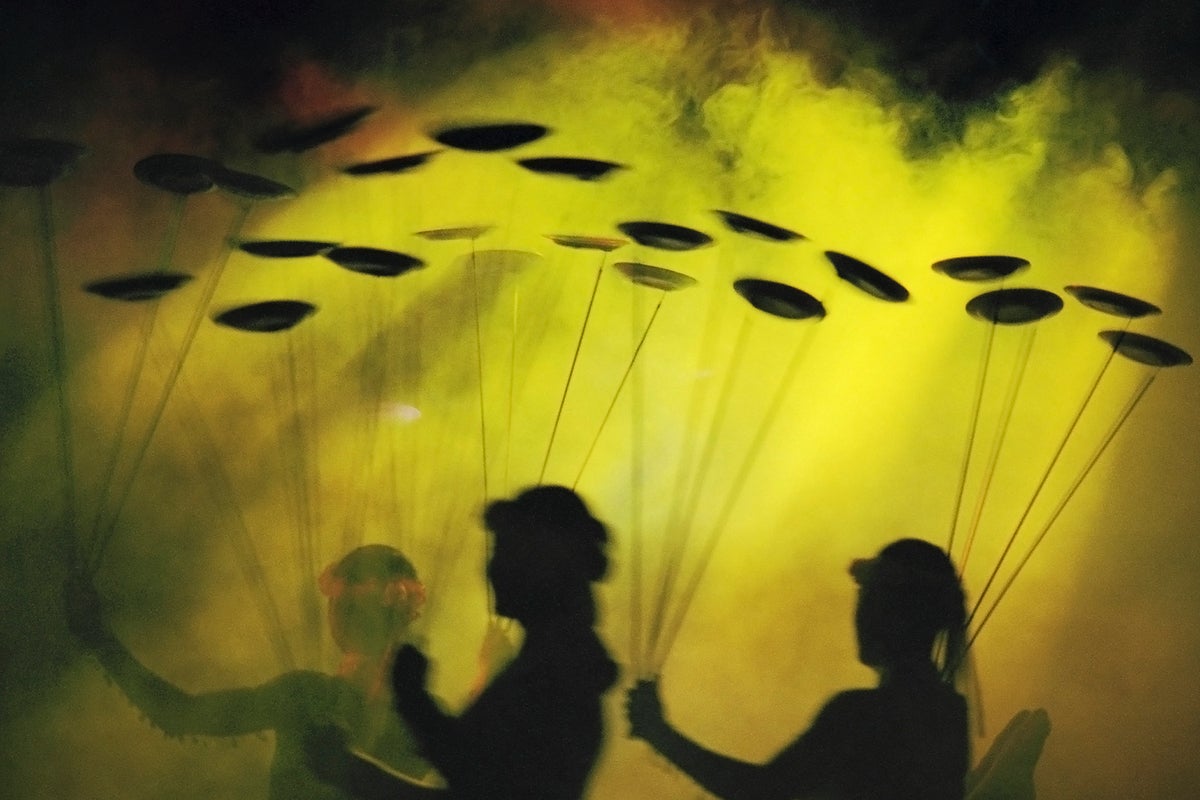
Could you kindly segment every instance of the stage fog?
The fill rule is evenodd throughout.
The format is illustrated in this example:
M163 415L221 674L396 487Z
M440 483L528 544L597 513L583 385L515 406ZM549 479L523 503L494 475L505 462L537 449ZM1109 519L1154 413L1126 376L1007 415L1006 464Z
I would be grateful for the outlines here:
M480 512L486 500L544 482L574 486L612 530L612 571L602 588L601 632L623 668L591 797L696 797L700 791L627 735L620 700L634 678L658 673L673 719L707 743L748 759L765 759L805 726L830 693L873 680L856 658L849 563L904 535L952 549L973 606L977 755L1017 710L1045 707L1054 725L1036 774L1040 798L1185 797L1200 780L1191 745L1200 737L1200 554L1193 531L1200 511L1200 379L1186 354L1200 346L1196 153L1182 146L1195 103L1056 58L982 103L959 105L910 89L880 64L870 42L823 17L763 8L693 17L627 3L604 14L564 3L555 10L496 11L449 30L399 25L357 32L358 53L264 44L272 73L244 91L118 47L89 47L94 67L32 78L42 97L8 115L0 148L0 244L4 281L0 352L3 618L3 772L7 795L34 798L266 797L270 737L167 737L146 722L65 629L62 586L72 568L93 574L109 623L143 663L189 692L259 684L292 667L332 671L338 663L317 584L322 569L359 544L390 543L411 558L429 593L416 633L435 659L434 688L451 708L467 698L490 613Z

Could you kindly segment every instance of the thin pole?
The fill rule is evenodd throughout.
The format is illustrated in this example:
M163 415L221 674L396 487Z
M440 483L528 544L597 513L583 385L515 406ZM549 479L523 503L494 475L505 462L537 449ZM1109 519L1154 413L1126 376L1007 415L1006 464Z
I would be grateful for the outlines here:
M969 624L981 606L1019 534L1059 460L1103 378L1116 353L1114 347L1108 354L1100 370L1086 393L1080 406L1059 443L1040 479L1031 497L1018 520L1013 532L1002 551L975 603L968 619Z
M664 559L667 565L664 571L665 580L657 595L653 615L653 629L650 640L656 639L674 583L675 559L681 556L687 537L687 533L680 521L688 478L691 474L698 438L685 434L672 493L672 502L663 543ZM697 351L693 372L697 379L693 384L686 421L685 433L699 428L707 393L701 389L698 377L715 350L718 337L720 307L718 294L714 290L709 299L709 304L700 345Z
M674 536L665 544L667 551L664 555L666 567L661 588L650 624L649 641L652 645L658 642L666 618L667 606L674 589L682 563L700 487L707 475L716 438L716 432L721 426L727 408L733 382L741 362L740 355L745 346L750 326L750 312L746 311L737 336L724 381L720 391L697 472L692 484L688 505L690 509L686 521L674 519L668 529Z
M968 649L973 643L1036 550L1040 545L1069 502L1143 397L1157 376L1159 370L1155 369L1143 382L1139 389L1128 403L1058 504L1026 553L999 592L996 599L977 627L967 644Z
M636 678L643 677L644 669L642 649L643 623L642 611L643 585L643 496L645 435L643 384L639 370L633 377L631 388L631 438L630 505L631 509L630 542L630 661ZM636 344L630 363L631 370L665 294L661 294L650 320L639 337L638 324L641 308L641 292L632 287L631 334Z
M510 360L509 366L505 456L504 475L504 490L506 495L511 491L510 472L512 450L515 398L517 346L518 324L520 301L519 285L514 281L511 315Z
M94 554L91 566L93 571L98 570L103 561L105 552L113 537L125 504L128 500L145 456L156 432L181 370L214 295L221 276L232 252L232 248L227 248L223 257L210 275L186 331L177 356L171 368L157 402L151 413L149 425L135 454L127 482L114 509L106 528L97 530L94 539ZM236 240L253 207L253 201L243 203L226 238L229 242Z
M66 343L55 244L55 229L51 190L48 185L40 188L39 218L44 260L44 272L46 299L52 344L51 361L55 382L56 400L59 434L59 458L62 475L62 496L64 520L63 531L72 536L75 530L76 508L75 472L71 415L66 385Z
M994 477L999 458L1005 442L1011 419L1022 385L1036 335L1036 327L1028 327L1026 333L1002 409L1001 417L991 452L984 470L984 474L967 534L967 538L959 565L960 570L965 571Z
M288 670L296 668L296 661L286 638L284 624L252 537L243 507L238 500L234 483L219 455L215 437L186 378L180 380L184 398L192 408L188 415L193 421L199 444L198 453L204 463L203 475L219 507L225 502L231 509L235 528L227 533L241 572L249 587L258 607L280 667Z
M688 611L714 553L718 542L726 528L733 509L739 499L760 452L783 407L783 403L800 373L800 367L816 336L816 327L810 327L794 351L784 371L784 376L772 397L766 413L759 422L749 448L743 458L700 554L697 563L685 588L681 594L671 623L661 641L654 662L654 671L658 672L665 661L682 626Z
M144 318L137 348L135 352L130 374L118 415L117 431L104 469L101 474L102 482L91 528L93 532L99 529L112 487L129 424L133 404L142 380L150 341L155 328L160 300L151 301L151 307ZM156 269L160 272L165 271L173 258L179 232L186 207L187 195L178 195L172 207L173 211Z
M480 439L481 445L483 498L489 497L488 467L489 463L487 444L483 352L477 260L475 240L471 239L471 278L475 328L477 377L479 400Z
M648 321L639 335L636 329L636 318L634 322L635 327L634 338L635 343L633 353L595 434L572 484L572 489L577 486L590 460L627 381L633 372L637 359L661 308L666 292L661 293ZM634 295L639 294L635 287Z
M947 552L952 555L957 528L974 445L987 378L996 325L994 321L989 323L985 339L984 349L969 428L966 446L954 502L947 548Z
M283 332L287 342L286 353L287 380L291 399L291 411L293 436L295 487L304 576L300 586L307 634L315 655L320 659L322 647L320 610L316 595L311 587L317 576L316 535L309 483L310 478L308 444L305 428L305 421L300 409L299 377L292 330Z
M714 461L719 434L724 425L732 397L734 385L744 361L743 355L748 343L752 311L747 310L737 336L730 358L730 362L717 401L713 417L706 436L698 467L690 488L685 525L690 528L695 516L701 494Z
M564 388L558 406L538 480L539 485L543 483L550 457L577 363L597 294L607 253L601 259L595 278L585 313L583 323L575 347Z

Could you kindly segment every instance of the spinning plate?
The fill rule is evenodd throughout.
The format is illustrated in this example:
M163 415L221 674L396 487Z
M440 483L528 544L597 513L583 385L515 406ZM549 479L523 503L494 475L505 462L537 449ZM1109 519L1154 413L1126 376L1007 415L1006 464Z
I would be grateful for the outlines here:
M218 188L236 196L253 201L287 199L295 197L297 193L288 186L254 174L237 171L222 167L211 175Z
M449 241L472 240L476 239L492 230L495 226L489 225L450 227L420 231L415 234L431 241Z
M641 245L671 251L687 251L708 246L713 243L713 239L701 231L674 224L651 221L632 221L619 224L617 229Z
M689 276L672 270L637 262L619 262L613 266L633 283L667 292L680 290L696 285L697 281Z
M275 300L255 303L229 309L213 317L213 321L224 326L250 332L263 332L268 333L288 330L316 311L316 307L306 302L293 300Z
M623 169L623 165L608 161L584 158L562 157L540 157L518 160L518 164L526 169L542 175L572 178L583 181L596 181L604 178L616 170Z
M287 123L271 129L259 136L254 143L255 148L264 154L300 153L317 147L341 137L351 131L368 116L376 111L375 107L363 106L330 116L309 124L299 125L292 123Z
M734 212L722 210L714 210L728 228L734 232L769 241L778 242L784 242L802 240L806 238L801 234L782 227Z
M599 237L582 235L552 234L545 236L556 244L569 248L595 250L610 252L627 244L629 240L609 237Z
M133 172L136 178L144 184L178 195L187 195L209 191L215 186L212 174L222 169L218 163L210 159L192 155L175 153L164 153L145 157L134 165Z
M1087 307L1110 315L1132 319L1161 313L1161 309L1151 303L1120 293L1094 287L1078 285L1069 285L1064 289Z
M132 302L138 302L156 299L180 287L191 280L191 276L183 273L152 272L95 281L85 285L85 290L93 294L110 299Z
M239 242L238 248L251 255L267 258L301 258L322 255L337 247L339 243L322 241L304 240L255 240Z
M755 308L776 317L791 319L825 318L825 309L819 300L805 292L792 286L768 280L744 278L734 282L734 289Z
M537 140L548 134L549 129L541 125L530 123L493 123L450 127L441 129L433 134L432 138L442 144L456 149L475 152L496 152L514 148Z
M1181 349L1162 340L1149 336L1125 331L1107 330L1099 333L1100 337L1118 353L1134 361L1156 368L1191 365L1193 359L1189 354Z
M825 251L824 255L834 267L839 277L875 298L889 302L904 302L910 297L909 292L905 287L879 270L853 257L834 251Z
M1033 288L1012 288L992 291L977 296L968 302L966 306L968 313L977 318L998 324L1014 325L1034 322L1053 315L1063 308L1063 301L1055 293Z
M378 277L393 277L424 266L424 262L417 258L400 252L368 247L337 247L324 253L325 257L342 267L355 272Z
M935 271L954 279L969 282L984 282L1006 278L1019 271L1029 267L1030 262L1023 258L1001 255L981 255L950 258L935 262L932 266Z
M342 173L349 175L359 177L379 175L400 174L424 165L431 158L441 151L427 151L419 153L360 163L343 168Z

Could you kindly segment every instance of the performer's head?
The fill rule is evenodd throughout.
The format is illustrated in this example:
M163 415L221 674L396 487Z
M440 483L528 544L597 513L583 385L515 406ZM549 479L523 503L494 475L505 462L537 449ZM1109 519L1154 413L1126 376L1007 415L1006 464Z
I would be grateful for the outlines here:
M918 539L902 539L888 545L873 559L857 560L851 565L850 572L860 587L855 619L860 659L865 665L888 670L902 664L930 660L933 656L934 641L944 636L945 645L941 664L937 665L946 679L951 679L963 656L966 617L964 593L954 565L945 552L934 545Z
M605 550L608 538L607 528L592 515L584 502L573 490L560 486L539 486L523 491L513 499L493 501L484 511L483 520L494 538L487 573L494 592L496 613L526 623L566 613L594 612L590 584L603 578L609 566Z
M319 590L329 599L328 618L332 636L342 652L371 656L383 655L405 636L411 623L420 615L425 599L425 590L411 562L399 551L387 545L374 544L358 547L327 568L319 578Z

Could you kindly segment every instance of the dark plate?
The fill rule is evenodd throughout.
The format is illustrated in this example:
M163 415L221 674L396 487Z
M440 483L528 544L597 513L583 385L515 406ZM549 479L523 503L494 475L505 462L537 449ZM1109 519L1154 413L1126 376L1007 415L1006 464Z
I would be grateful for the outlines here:
M265 132L254 141L255 148L264 154L299 153L315 148L348 134L367 117L377 110L372 106L362 106L332 115L308 124L285 123Z
M343 168L342 173L358 177L399 174L410 171L425 164L440 151L428 151L419 153L354 164Z
M456 149L475 152L496 152L514 148L538 140L549 133L549 129L544 126L532 123L510 122L456 126L439 129L431 137L442 144Z
M1002 255L982 255L950 258L935 262L932 266L935 271L954 279L969 282L982 282L1003 279L1030 266L1030 262L1024 258Z
M1069 285L1064 289L1087 307L1110 315L1132 319L1161 313L1161 309L1152 304L1133 297L1112 291L1089 286Z
M213 321L224 326L250 332L263 332L268 333L288 330L316 311L316 307L306 302L293 300L275 300L255 303L229 309L213 317Z
M1130 359L1155 368L1191 365L1193 358L1185 351L1164 341L1147 335L1115 330L1104 330L1098 335L1117 352Z
M541 175L572 178L583 181L596 181L606 177L615 171L625 169L623 165L608 161L584 158L562 157L539 157L519 160L518 164L528 170Z
M619 262L613 266L633 283L661 290L665 292L681 290L696 285L697 281L690 276L671 270L638 262Z
M745 278L734 281L734 289L755 308L774 316L787 319L823 318L826 310L819 300L798 288L769 280Z
M785 242L801 240L807 238L801 234L777 225L734 212L722 210L714 210L728 228L734 232L760 239L776 242Z
M306 240L254 240L240 242L237 246L242 251L255 256L267 258L301 258L321 255L337 247L338 243L333 242Z
M85 285L85 291L102 297L129 302L138 302L156 299L179 288L191 280L191 276L183 273L151 272L99 280Z
M987 292L977 296L968 302L966 306L968 313L977 318L998 324L1013 325L1035 322L1058 313L1063 307L1063 302L1059 296L1049 291L1033 288L1010 288Z
M242 198L255 201L287 199L294 198L297 194L295 190L281 183L253 174L229 169L222 167L211 176L219 189Z
M671 251L687 251L708 246L713 243L713 239L703 232L675 224L652 221L632 221L619 224L618 229L640 245Z
M193 155L174 153L165 153L148 156L138 161L133 168L133 173L138 180L147 185L179 195L187 195L209 191L214 188L213 174L221 170L221 166L213 160Z
M367 247L338 247L324 253L325 257L344 268L356 272L378 277L394 277L424 266L424 262L408 254L382 249Z
M881 271L853 257L834 251L825 251L824 255L834 267L838 276L852 285L875 298L893 303L906 301L910 297L908 290L898 282L891 278Z

